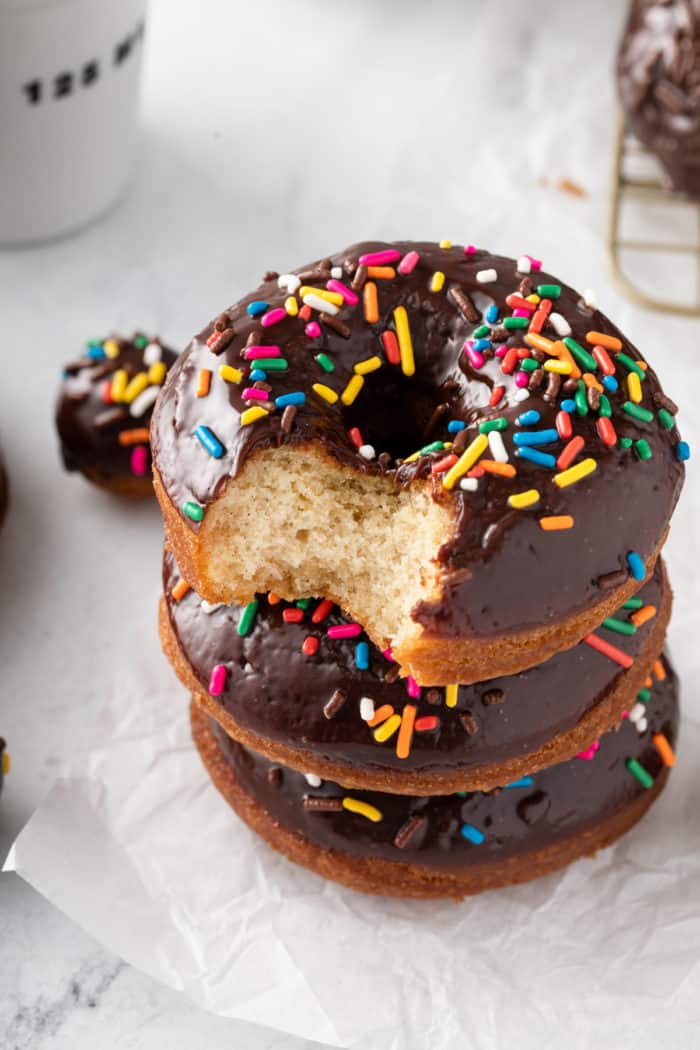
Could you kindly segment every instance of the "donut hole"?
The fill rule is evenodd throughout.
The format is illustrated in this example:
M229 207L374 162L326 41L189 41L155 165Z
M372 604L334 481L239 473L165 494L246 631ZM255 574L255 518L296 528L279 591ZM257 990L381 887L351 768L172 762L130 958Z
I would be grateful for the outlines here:
M437 406L445 403L445 397L439 397L440 391L405 379L402 383L383 386L377 383L367 383L361 395L352 405L343 408L343 423L346 433L355 427L359 430L364 444L372 446L378 455L388 453L392 460L404 459L424 446L428 440L445 435L437 432L440 428L433 425Z

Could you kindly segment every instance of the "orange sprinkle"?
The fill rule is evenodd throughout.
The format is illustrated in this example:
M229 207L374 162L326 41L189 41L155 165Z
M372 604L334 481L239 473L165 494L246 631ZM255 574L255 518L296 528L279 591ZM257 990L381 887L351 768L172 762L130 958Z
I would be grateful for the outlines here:
M570 377L577 379L581 377L581 371L566 345L560 339L553 344L552 353L556 354L560 361L565 362L571 365Z
M378 725L385 721L394 714L394 707L386 703L378 708L371 719L367 721L367 725L373 727Z
M483 459L479 461L480 470L489 474L505 477L515 477L517 472L515 467L510 463L505 463L487 459Z
M644 686L644 687L648 689L652 688L653 684L653 681L651 676L650 675L645 679Z
M177 602L181 601L191 589L189 584L181 577L171 589L171 597Z
M126 446L148 442L149 438L149 432L148 428L136 428L134 429L121 431L118 436L119 445Z
M604 387L596 378L592 373L584 373L582 377L584 383L586 387L597 389L600 393L604 393Z
M273 606L280 603L281 598L276 592L270 591L267 596L268 603Z
M556 516L546 516L539 519L540 527L545 531L557 531L571 529L574 525L574 518L569 515L560 515Z
M586 340L591 344L601 346L609 350L618 351L622 350L622 341L618 338L601 332L593 331L586 332Z
M641 627L642 625L655 617L657 610L655 606L651 604L648 604L643 606L632 614L630 617L630 621L637 628Z
M660 754L665 765L669 767L673 767L676 761L674 752L668 740L664 734L660 733L655 733L652 738L653 742Z
M196 396L201 398L207 396L209 392L212 373L210 369L199 369L196 391Z
M646 371L649 367L647 362L642 360L638 360L634 363L640 368L644 371Z
M378 279L391 279L395 278L396 274L395 268L390 266L368 266L367 273L369 278Z
M305 321L309 321L312 316L312 312L311 308L307 303L299 309L299 316L301 320Z
M402 719L397 739L396 748L396 753L398 758L407 758L410 753L416 712L416 706L412 704L406 704L403 710Z
M364 286L363 293L363 299L365 319L368 323L373 324L377 322L379 318L377 291L376 284L371 281L367 281Z
M551 340L536 333L529 332L524 336L524 341L530 346L536 349L540 350L553 356L558 356L558 352L555 348L555 343Z
M653 672L658 681L662 681L666 679L666 671L664 667L663 662L658 658L653 665Z

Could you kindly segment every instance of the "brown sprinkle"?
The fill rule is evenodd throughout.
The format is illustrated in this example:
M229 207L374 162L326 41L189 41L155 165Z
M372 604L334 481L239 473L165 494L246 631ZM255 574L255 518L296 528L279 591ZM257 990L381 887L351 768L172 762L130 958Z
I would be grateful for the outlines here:
M414 814L401 826L394 839L394 844L397 848L402 849L409 847L414 839L421 833L427 824L427 818L419 814Z
M492 706L500 704L504 701L505 695L502 689L490 689L482 695L482 702L487 706Z
M397 680L399 676L400 672L398 664L393 664L384 672L384 681L391 684Z
M320 796L305 796L303 800L303 808L308 811L325 812L339 812L343 811L343 804L341 798L336 798Z
M459 717L461 723L467 734L470 736L476 735L479 731L479 726L476 720L470 711L462 712Z
M281 784L282 774L281 767L273 766L268 769L267 780L270 785L276 787Z
M114 407L101 412L94 418L94 424L96 428L101 429L105 428L124 419L126 414L123 408L119 407Z
M441 691L435 688L429 688L426 693L426 699L429 704L434 705L440 705L442 701Z
M333 315L325 314L321 314L320 320L323 325L333 330L343 338L347 339L351 336L351 331L350 327Z
M230 321L230 315L226 312L222 312L217 318L214 324L214 328L219 332L223 332L229 325Z
M363 264L358 266L353 277L351 284L352 289L356 291L362 289L367 280L368 273L366 265Z
M293 405L287 405L283 411L281 419L281 430L285 435L290 433L294 420L297 411L297 407Z
M336 689L327 703L323 706L323 715L329 720L337 714L347 699L347 694L342 690Z
M561 386L561 375L550 371L546 388L543 396L544 400L548 402L556 400Z
M459 286L454 285L448 290L447 297L457 308L464 319L470 323L474 324L480 321L481 317L469 295Z
M596 582L599 588L603 590L609 590L621 586L628 578L628 574L625 570L619 569L603 575L599 576Z
M219 339L209 348L213 354L217 356L223 352L233 340L235 335L234 329L232 327L228 327L219 333Z

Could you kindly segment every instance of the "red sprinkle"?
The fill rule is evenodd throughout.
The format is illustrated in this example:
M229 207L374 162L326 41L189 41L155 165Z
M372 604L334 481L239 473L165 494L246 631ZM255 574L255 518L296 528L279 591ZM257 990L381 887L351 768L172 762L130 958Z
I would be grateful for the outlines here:
M583 436L577 435L570 440L561 452L557 460L557 467L561 470L567 469L574 461L584 446L585 442Z
M630 668L634 662L633 658L616 647L612 645L596 634L592 633L584 637L583 641L591 647L598 651L626 669Z
M431 475L435 475L447 470L457 462L459 457L455 454L451 454L434 463L431 468Z
M496 407L500 402L505 392L505 386L499 385L493 388L489 401L489 407Z
M311 619L312 619L312 623L317 624L321 623L329 614L332 610L333 604L329 599L322 599L319 603L313 613Z
M362 447L364 443L360 430L356 427L352 427L348 432L350 438L354 445L358 448Z
M529 327L529 332L540 333L546 319L551 309L552 305L552 300L542 299L533 317Z
M311 635L306 637L302 645L302 651L305 655L310 656L314 655L318 651L319 645L319 641L317 637Z
M304 617L304 610L300 608L288 608L283 611L282 616L284 621L288 623L298 623L302 621Z
M530 302L520 295L516 293L512 293L506 297L506 304L513 309L524 309L531 313L536 309L535 304Z
M399 365L401 360L397 337L394 331L389 329L385 331L381 334L381 340L388 362L393 365Z
M304 321L308 321L312 316L312 312L311 307L306 304L304 304L299 310L298 316Z
M556 428L559 435L564 441L570 438L572 434L572 426L570 414L564 411L558 411L556 418Z
M614 375L615 371L615 367L607 351L602 347L598 346L594 346L592 350L592 354L604 375Z
M427 732L436 729L439 725L439 720L437 716L433 715L429 715L416 719L414 726L414 730L417 732Z
M519 360L523 360L530 357L530 350L525 347L521 347L517 349L517 355Z
M101 400L106 404L112 404L111 387L111 380L105 380L101 385Z
M516 367L518 362L518 357L519 357L517 348L511 347L513 348L509 348L502 361L501 366L501 371L505 374L512 374Z
M599 417L597 421L597 430L600 438L607 447L613 447L617 441L617 435L614 426L609 418L605 417Z

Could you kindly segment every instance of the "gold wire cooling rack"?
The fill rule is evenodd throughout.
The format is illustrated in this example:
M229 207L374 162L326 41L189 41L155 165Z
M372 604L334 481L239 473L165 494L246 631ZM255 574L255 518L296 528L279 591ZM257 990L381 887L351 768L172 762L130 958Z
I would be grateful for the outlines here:
M626 295L647 308L683 316L700 316L700 202L687 195L669 191L663 184L659 175L654 172L655 162L649 153L629 131L621 118L617 129L611 185L607 245L609 261L614 281ZM682 226L691 225L689 240L670 241L653 237L647 239L623 236L623 211L629 205L638 207L636 229L644 225L644 212L651 206L658 209L658 215L666 214L678 227L678 215L670 215L682 205L688 212L682 222ZM687 268L683 263L680 272L687 277L689 267L692 271L692 290L678 299L658 297L647 291L630 272L630 258L643 259L648 271L660 279L668 275L668 257L687 261ZM634 174L640 168L650 167L652 174Z

